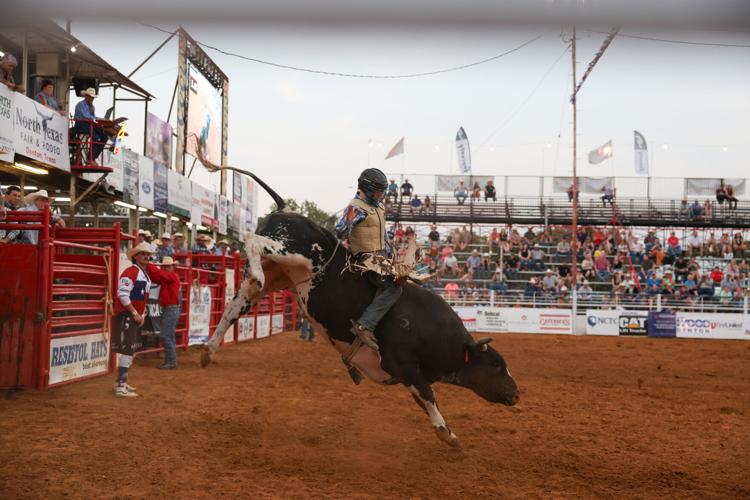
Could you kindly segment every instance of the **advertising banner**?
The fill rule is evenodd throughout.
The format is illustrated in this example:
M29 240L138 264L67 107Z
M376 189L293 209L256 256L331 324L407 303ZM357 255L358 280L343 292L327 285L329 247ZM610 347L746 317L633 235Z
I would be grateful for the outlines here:
M192 288L190 292L189 329L189 345L204 344L208 341L210 320L211 302L211 294L209 286L202 286L198 289Z
M577 185L580 193L595 194L601 194L603 188L607 187L614 188L614 177L577 177ZM572 177L561 177L555 176L553 179L553 192L558 193L565 193L572 184Z
M495 308L478 308L476 312L476 331L481 332L508 332L508 321L503 309Z
M89 335L61 338L52 338L50 348L49 381L50 386L71 380L99 373L104 373L108 371L109 349L109 337L102 333L94 333Z
M155 115L151 113L147 113L146 124L147 128L146 135L146 140L145 155L149 158L153 160L154 164L168 169L171 168L172 138L172 128L168 123L164 122Z
M459 185L462 180L468 191L470 190L474 183L478 183L483 188L490 179L494 182L495 178L494 176L464 175L436 175L436 191L441 192L453 192Z
M70 172L68 133L68 119L57 112L44 106L40 103L17 93L13 96L13 137L15 152L59 169Z
M190 181L191 189L190 223L197 225L201 225L202 211L203 187L193 181Z
M154 164L153 190L154 206L155 211L166 214L168 210L168 169L165 167L160 165Z
M648 337L657 337L672 338L676 336L676 317L674 312L668 312L664 311L660 312L652 311L648 313Z
M620 314L618 323L619 327L619 335L628 336L645 336L648 332L647 326L648 314L646 311L621 311Z
M251 340L254 338L255 324L255 319L254 315L249 317L240 317L237 322L238 328L238 342L249 340Z
M277 334L283 332L284 315L282 313L278 313L273 315L272 320L271 330L272 334Z
M257 315L257 321L256 338L262 338L270 336L271 318L269 314Z
M530 333L572 334L572 311L565 309L542 309L520 308L491 308L482 307L478 308L468 308L474 310L476 331L497 332Z
M634 135L635 173L641 175L649 175L648 154L647 143L644 136L639 131L634 131Z
M229 202L226 196L218 195L219 202L217 207L218 209L218 230L220 234L228 234L228 206Z
M139 164L139 155L131 150L124 149L120 151L123 158L123 178L124 182L123 189L123 202L135 205L139 204L138 172Z
M13 164L14 159L15 149L14 145L13 108L14 96L15 92L11 90L4 85L0 85L0 160Z
M602 310L595 309L586 311L586 335L604 335L615 336L619 335L619 327L620 311L612 310Z
M467 331L472 332L476 332L477 320L477 308L468 306L452 306L453 309L462 321Z
M160 285L152 285L149 291L147 306L147 315L143 326L141 329L141 334L159 335L161 328L161 317L162 311L159 302Z
M172 213L186 217L190 217L192 204L191 193L191 181L173 170L168 170L168 211Z
M144 156L138 155L138 177L139 195L138 193L139 206L152 210L154 210L154 165L153 160Z
M188 96L187 131L187 152L195 157L197 148L201 144L203 154L207 160L220 164L221 160L222 132L222 91L213 86L200 72L194 65L188 63Z
M744 319L742 314L710 313L698 313L676 312L676 336L679 338L698 338L721 339L750 339L745 333Z
M456 135L456 147L459 170L463 173L470 173L472 168L469 141L464 129L460 127Z
M118 155L109 150L105 150L102 154L104 164L112 168L112 172L108 173L106 178L106 182L118 191L122 192L124 187L124 163L123 161L124 155L121 149ZM85 174L93 176L93 178L89 180L95 181L99 176L99 174Z
M218 222L217 196L215 192L205 188L202 193L201 205L202 209L201 217L202 225L212 228L218 228Z

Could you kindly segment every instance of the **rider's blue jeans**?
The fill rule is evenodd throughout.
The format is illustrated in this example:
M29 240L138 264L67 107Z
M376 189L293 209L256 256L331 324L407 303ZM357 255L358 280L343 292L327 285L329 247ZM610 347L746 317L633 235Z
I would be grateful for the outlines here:
M358 321L361 325L370 330L374 331L377 325L402 294L402 287L396 283L392 278L386 278L369 271L367 275L370 282L376 286L378 290L372 302L364 311L361 317Z

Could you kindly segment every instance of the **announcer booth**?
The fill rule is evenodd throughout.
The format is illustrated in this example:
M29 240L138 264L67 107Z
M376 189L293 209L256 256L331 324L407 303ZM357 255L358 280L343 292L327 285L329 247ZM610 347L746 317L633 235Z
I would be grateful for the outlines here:
M42 390L51 387L106 374L111 370L113 358L110 349L110 320L112 313L112 295L118 273L119 249L122 240L130 237L121 233L119 225L104 229L82 228L64 229L50 227L51 212L45 211L8 212L6 220L0 223L0 229L34 231L39 233L38 244L0 245L0 256L4 278L0 283L0 376L0 387L7 388L33 387Z

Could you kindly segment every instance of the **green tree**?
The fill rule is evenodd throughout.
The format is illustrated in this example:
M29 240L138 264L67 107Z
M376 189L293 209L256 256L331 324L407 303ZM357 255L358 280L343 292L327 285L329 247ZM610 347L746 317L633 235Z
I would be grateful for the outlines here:
M336 220L336 213L329 213L317 206L316 202L305 200L300 204L294 199L288 198L284 200L287 209L305 216L309 218L314 222L333 232ZM276 212L277 206L275 203L270 206L269 213ZM264 222L267 215L259 218L258 223L259 228Z

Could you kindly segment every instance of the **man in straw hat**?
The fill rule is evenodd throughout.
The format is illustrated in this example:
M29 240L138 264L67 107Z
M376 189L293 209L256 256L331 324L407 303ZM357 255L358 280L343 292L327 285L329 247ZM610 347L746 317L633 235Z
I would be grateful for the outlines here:
M211 254L213 246L213 240L209 235L201 233L196 237L196 241L191 250L193 254Z
M159 296L159 303L161 310L161 321L159 335L164 349L165 359L164 363L157 368L162 369L176 369L177 363L175 333L180 314L180 278L174 269L175 263L171 256L164 256L160 264L148 264L146 270L152 281L160 285Z
M173 257L174 251L172 245L172 236L168 231L162 234L160 243L156 247L155 258L157 262L163 261L164 257Z
M44 211L46 207L49 210L49 196L46 190L41 190L28 194L24 199L27 205L18 211ZM39 237L39 230L23 230L17 239L18 243L32 244L37 245ZM52 214L51 219L51 225L59 227L65 227L65 223L63 219L56 214Z
M114 392L116 397L136 397L135 388L128 384L128 373L134 355L141 347L140 327L145 323L145 312L151 280L146 271L146 267L153 252L148 244L143 242L125 252L133 265L124 270L120 276L112 326L112 351L118 354L118 372L117 381Z

